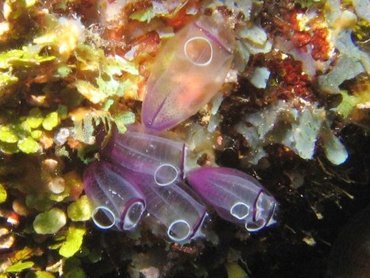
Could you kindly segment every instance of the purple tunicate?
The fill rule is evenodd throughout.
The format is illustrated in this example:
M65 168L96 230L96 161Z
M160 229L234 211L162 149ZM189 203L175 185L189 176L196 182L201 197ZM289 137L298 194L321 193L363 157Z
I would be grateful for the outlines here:
M212 97L218 93L224 83L226 75L230 69L233 56L232 52L234 41L234 35L227 26L223 19L214 17L203 16L196 21L190 24L181 30L172 38L166 43L158 55L152 68L150 76L147 83L146 95L143 102L142 109L142 121L147 128L159 131L169 129L173 127L198 112L200 108L210 101Z
M222 167L202 167L190 171L186 176L190 185L202 198L214 208L219 216L228 221L236 223L243 223L248 231L252 232L257 231L264 227L271 225L275 222L273 218L277 203L275 199L265 190L259 182L252 177L240 171L234 169Z
M136 130L129 130L122 134L114 133L113 138L102 153L103 157L115 164L137 173L139 173L153 176L156 182L162 185L172 184L177 179L182 178L183 172L186 149L184 142L169 139L158 136L154 134L146 133Z
M84 187L86 194L92 201L94 206L93 219L94 223L100 228L107 229L115 226L119 230L131 230L135 228L139 222L146 206L145 198L140 190L118 173L116 168L107 162L100 161L90 164L85 171L83 177Z
M172 241L179 242L184 242L194 238L199 234L203 222L207 214L205 207L180 187L181 181L176 181L170 184L164 185L156 182L152 176L148 175L140 175L127 171L125 175L130 175L143 192L147 201L147 210L149 214L149 217L153 217L158 223L166 229L166 234Z

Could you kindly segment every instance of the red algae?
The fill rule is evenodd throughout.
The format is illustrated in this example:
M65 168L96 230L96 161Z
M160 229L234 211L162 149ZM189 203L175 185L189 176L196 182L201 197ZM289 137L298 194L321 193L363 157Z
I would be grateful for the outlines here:
M277 95L278 98L288 100L297 97L301 97L307 100L312 100L316 99L313 91L311 87L311 83L307 75L303 73L302 66L302 62L297 61L290 57L284 59L274 59L269 61L267 65L270 70L275 73L278 81L278 85L273 89Z
M325 28L318 28L313 30L313 35L311 40L312 50L312 57L316 60L325 61L329 59L329 52L330 48L328 40L328 30Z

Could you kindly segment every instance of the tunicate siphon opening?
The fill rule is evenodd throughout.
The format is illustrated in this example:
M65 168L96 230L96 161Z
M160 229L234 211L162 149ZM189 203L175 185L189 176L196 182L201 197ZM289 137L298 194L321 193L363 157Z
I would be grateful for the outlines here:
M166 186L172 184L178 178L178 174L179 174L178 170L175 166L166 163L159 166L156 170L154 174L154 179L157 185L162 186Z
M129 206L125 214L123 221L123 230L130 230L135 228L139 222L143 213L145 209L145 204L141 201L136 201Z
M250 232L254 232L258 231L264 227L265 227L266 223L264 219L258 219L257 221L251 222L246 222L245 224L245 228Z
M269 223L272 218L273 218L275 211L276 206L276 202L274 198L271 196L262 191L259 195L256 202L255 210L255 214L254 218L257 219L262 219L266 222L266 226L271 224L274 223L272 219L272 223Z
M249 206L246 204L242 202L236 202L230 209L230 214L239 220L241 220L245 218L249 215Z
M102 229L108 229L114 226L116 221L116 218L112 210L105 206L99 206L95 208L92 214L92 219L96 226Z
M180 242L185 240L188 239L189 236L191 232L191 230L190 226L187 221L183 220L179 220L172 222L167 231L167 233L171 240L175 241L176 242Z
M210 64L212 60L213 56L213 49L212 45L209 40L203 37L199 37L197 36L187 40L184 46L184 51L185 55L189 61L195 65L200 66L206 66Z

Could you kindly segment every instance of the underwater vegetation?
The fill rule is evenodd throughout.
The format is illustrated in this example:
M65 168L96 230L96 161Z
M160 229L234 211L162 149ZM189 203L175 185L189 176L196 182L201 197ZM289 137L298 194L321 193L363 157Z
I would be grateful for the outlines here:
M296 0L44 0L0 0L0 278L7 277L221 277L302 277L359 276L367 272L368 210L364 210L370 202L370 109L369 0Z

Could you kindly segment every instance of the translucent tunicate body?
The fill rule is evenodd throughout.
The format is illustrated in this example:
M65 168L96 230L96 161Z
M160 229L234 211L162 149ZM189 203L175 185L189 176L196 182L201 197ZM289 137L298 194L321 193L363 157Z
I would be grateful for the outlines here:
M246 229L251 232L257 231L275 222L273 218L277 203L275 199L265 190L259 182L252 177L244 173L237 170L223 167L202 167L190 171L186 176L190 185L205 201L213 207L219 216L226 220L231 222L244 224Z
M176 180L182 177L183 173L184 164L186 149L184 142L161 137L154 134L141 132L143 131L135 130L129 130L122 134L115 133L111 141L102 153L103 157L115 164L134 172L153 176L156 182L163 185L171 184Z
M142 111L142 122L147 128L155 130L163 130L171 128L193 115L215 95L221 88L227 74L230 69L233 56L232 52L234 41L234 36L223 20L204 16L191 23L180 31L166 43L158 55L152 69L147 85L146 95L143 102Z
M94 206L93 219L94 222L99 228L106 229L114 227L119 230L131 230L135 228L139 222L145 209L146 205L145 198L143 194L140 190L121 175L118 172L116 168L107 162L99 161L89 165L85 171L83 179L86 195L91 199Z
M199 235L202 224L207 214L205 206L196 200L187 192L181 187L182 180L176 180L170 184L164 185L160 183L157 183L153 177L149 175L139 175L125 170L125 175L129 175L140 188L144 194L147 201L147 210L150 217L154 218L155 221L164 228L169 239L176 242L184 242L192 239Z

